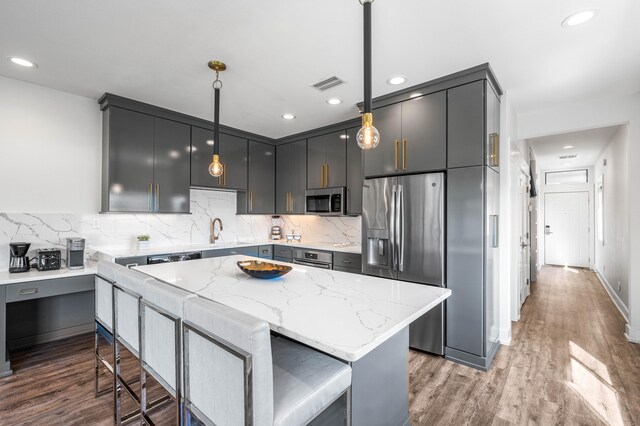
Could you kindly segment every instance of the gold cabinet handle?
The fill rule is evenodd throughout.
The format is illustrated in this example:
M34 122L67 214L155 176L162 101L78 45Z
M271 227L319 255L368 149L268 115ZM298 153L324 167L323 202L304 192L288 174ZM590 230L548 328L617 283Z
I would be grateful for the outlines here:
M290 212L290 194L288 191L286 194L286 206L285 210L286 212Z
M159 210L159 203L160 189L160 185L158 184L156 184L156 189L155 194L156 192L155 203L155 209L156 211Z
M326 181L325 183L325 187L329 187L329 180L330 170L328 162L325 166L326 166L326 170L325 177Z
M294 207L294 202L295 200L292 193L290 191L290 212L293 213Z
M253 208L252 203L253 205L253 192L251 191L249 191L249 212L251 212Z
M324 187L324 164L322 164L321 167L321 185L319 186Z
M407 139L403 139L403 160L402 158L403 166L403 171L406 171L407 169L407 157L408 141Z
M398 165L398 157L399 145L400 141L399 140L395 140L394 143L394 156L395 170L398 170L399 166Z
M150 183L148 186L148 210L151 211L153 210L152 199L153 198L152 194L153 188L152 190L153 185Z
M490 166L495 167L499 166L499 154L500 138L498 133L491 133L489 136L490 145L489 164Z

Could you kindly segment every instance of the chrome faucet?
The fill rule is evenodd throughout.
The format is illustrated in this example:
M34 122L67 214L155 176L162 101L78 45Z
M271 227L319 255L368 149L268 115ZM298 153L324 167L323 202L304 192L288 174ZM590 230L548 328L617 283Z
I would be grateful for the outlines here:
M219 239L220 235L220 232L223 231L223 226L222 222L220 218L216 218L212 220L210 228L210 243L215 244L215 241ZM217 234L216 233L216 228L215 226L217 222L219 224L219 228Z

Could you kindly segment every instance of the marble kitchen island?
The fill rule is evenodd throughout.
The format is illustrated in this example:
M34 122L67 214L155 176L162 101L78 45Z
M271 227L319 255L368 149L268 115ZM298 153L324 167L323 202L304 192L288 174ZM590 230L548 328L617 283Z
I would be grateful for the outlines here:
M133 268L159 280L262 319L269 324L272 331L326 353L351 365L352 371L351 412L353 425L400 425L408 423L408 394L407 371L409 344L409 324L449 297L452 292L448 289L297 265L287 274L277 279L261 280L245 275L237 266L237 261L251 259L244 255L140 266Z

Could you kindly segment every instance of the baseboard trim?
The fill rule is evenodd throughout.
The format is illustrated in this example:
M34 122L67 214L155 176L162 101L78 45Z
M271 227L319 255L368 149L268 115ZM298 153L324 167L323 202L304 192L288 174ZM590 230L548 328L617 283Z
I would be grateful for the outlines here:
M629 322L629 317L628 308L624 304L617 294L613 289L606 279L600 272L597 268L592 269L605 289L611 299L627 323Z
M499 338L498 340L501 345L510 346L512 341L511 328L505 329L504 328L499 330Z
M62 329L35 335L22 337L11 341L7 344L10 350L14 350L21 349L36 345L66 338L94 331L94 322Z
M634 343L640 344L640 329L636 329L632 328L631 327L627 322L625 329L625 336L629 342Z

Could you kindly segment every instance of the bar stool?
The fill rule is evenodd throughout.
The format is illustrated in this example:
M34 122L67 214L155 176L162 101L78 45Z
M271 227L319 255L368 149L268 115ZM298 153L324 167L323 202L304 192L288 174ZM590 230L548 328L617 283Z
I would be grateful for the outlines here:
M182 337L181 332L184 303L187 299L198 296L194 294L155 280L144 281L140 303L140 369L141 391L140 409L143 420L150 425L155 424L148 413L173 396L175 401L175 416L176 424L180 424L181 418L182 368L181 364L182 356ZM162 385L169 395L161 397L150 403L147 402L147 372Z
M116 281L116 274L118 270L123 267L113 262L100 261L97 265L97 273L95 277L95 299L94 303L95 311L95 315L94 322L95 326L94 351L94 396L97 397L109 392L112 390L111 386L102 390L99 389L99 375L101 366L105 368L113 378L113 367L111 362L101 354L99 349L100 337L104 338L111 346L113 344L112 323L113 319L112 300L113 285ZM113 384L113 380L111 380L111 385Z
M193 416L205 424L228 425L275 425L282 426L307 424L339 398L346 397L344 419L347 425L350 420L349 403L351 379L351 369L348 365L321 353L283 338L271 338L268 323L226 306L200 298L192 298L185 301L185 314L183 322L184 423L189 425Z
M154 279L144 274L127 268L119 268L116 273L116 281L113 285L112 307L113 313L113 359L114 381L113 385L114 403L114 419L117 426L139 415L140 391L136 392L132 387L133 383L141 381L139 375L134 379L127 381L121 373L121 343L134 357L139 358L139 350L140 340L139 327L140 302L144 282ZM123 388L137 405L138 409L122 416L121 392Z

